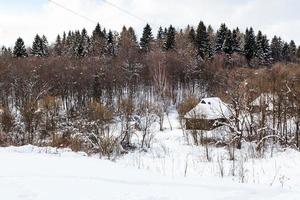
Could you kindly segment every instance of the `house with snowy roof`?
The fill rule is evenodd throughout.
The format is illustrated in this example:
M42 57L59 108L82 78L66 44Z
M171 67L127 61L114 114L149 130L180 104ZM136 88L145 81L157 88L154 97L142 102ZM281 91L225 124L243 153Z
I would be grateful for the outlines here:
M232 115L232 114L231 110L227 104L223 102L220 98L216 97L212 97L208 98L203 98L193 109L186 113L184 117L185 121L185 126L187 130L212 130L220 126L222 126L222 123L226 122Z
M290 99L286 96L278 96L277 94L267 93L261 93L259 96L250 103L250 107L251 107L253 112L255 113L259 113L263 111L264 111L270 114L270 113L274 111L278 111L280 103L282 105L285 105L281 108L282 110L284 106L285 111L289 112L293 112L294 107L295 107L294 103L290 101Z
M269 111L273 110L274 106L274 103L277 101L278 97L277 95L273 95L272 93L261 93L258 97L251 102L250 105L254 112L260 112L261 110L262 109L268 111Z

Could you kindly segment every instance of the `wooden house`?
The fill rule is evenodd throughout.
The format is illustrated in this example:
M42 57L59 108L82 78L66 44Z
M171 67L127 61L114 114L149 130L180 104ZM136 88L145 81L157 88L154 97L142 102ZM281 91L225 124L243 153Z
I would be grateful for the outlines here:
M186 113L184 117L185 121L185 126L187 130L212 130L223 125L232 115L232 113L230 109L227 104L224 103L220 98L216 97L213 97L209 98L205 98L201 99L200 103L196 105L193 109Z

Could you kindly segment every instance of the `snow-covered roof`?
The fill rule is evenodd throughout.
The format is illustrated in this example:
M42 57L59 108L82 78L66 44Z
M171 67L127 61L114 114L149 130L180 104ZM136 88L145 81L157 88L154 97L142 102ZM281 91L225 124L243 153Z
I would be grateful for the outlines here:
M258 96L255 100L250 103L251 106L267 106L267 110L272 110L273 108L274 103L273 101L278 99L278 96L271 93L260 93L262 94Z
M216 97L212 97L210 98L205 98L201 99L200 103L185 115L184 117L188 119L194 118L199 119L213 119L228 118L233 115L230 109L220 98Z

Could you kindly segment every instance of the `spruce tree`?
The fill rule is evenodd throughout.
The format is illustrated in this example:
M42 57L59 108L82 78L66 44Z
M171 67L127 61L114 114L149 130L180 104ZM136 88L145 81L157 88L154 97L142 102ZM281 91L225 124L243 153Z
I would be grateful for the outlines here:
M54 54L57 56L61 56L62 54L63 49L61 37L59 34L56 39L56 41L54 45Z
M240 53L241 51L241 47L240 45L241 41L239 28L237 28L233 30L232 33L232 51L236 53Z
M288 43L286 42L285 42L282 49L282 56L283 60L287 62L291 61L291 52L289 47L290 47Z
M161 26L160 26L158 30L156 39L159 40L163 40L164 36L164 32Z
M26 51L25 45L23 39L19 37L15 43L14 49L13 52L14 57L27 57L28 55Z
M197 28L196 34L196 38L195 40L197 52L198 56L199 56L203 59L208 55L209 43L208 38L208 34L206 28L206 27L202 21L201 20Z
M230 30L228 30L223 44L222 49L224 53L228 54L232 54L233 52L233 40L232 35Z
M144 26L143 34L140 40L140 45L142 50L146 52L148 52L150 49L150 44L153 39L152 30L152 29L149 24L146 24L145 28Z
M48 56L49 54L49 45L47 39L45 35L43 35L41 39L42 54L43 58L44 56Z
M271 62L271 52L269 44L269 42L266 35L263 35L261 31L259 31L256 37L256 50L255 55L259 61L259 64L264 65L269 65Z
M165 38L166 36L164 31L162 27L160 26L158 31L157 34L156 38L157 44L158 47L163 48L164 48Z
M256 43L255 36L252 26L249 30L247 27L245 34L245 39L244 50L244 54L249 63L250 63L251 59L254 57L256 49Z
M43 55L43 51L42 38L37 34L35 37L32 45L31 54L35 56L42 57Z
M116 55L115 54L115 45L114 36L111 30L109 30L107 38L108 54L112 56Z
M289 47L291 56L291 60L294 61L296 57L297 52L297 48L295 43L292 39L289 44Z
M193 27L192 26L189 32L189 40L196 48L196 35L195 31Z
M296 59L297 57L299 60L300 56L300 45L297 49L296 55Z
M84 28L81 33L81 38L79 47L80 45L82 48L82 49L81 53L78 54L79 56L84 57L88 55L89 53L90 43L90 39L85 28Z
M171 24L167 32L166 36L166 40L164 44L164 48L165 50L169 50L175 48L175 39L176 31L175 29Z
M274 36L271 42L271 55L273 59L274 62L281 61L282 59L282 49L283 45L280 37Z
M106 32L104 28L103 32L99 23L97 23L97 24L93 32L92 32L90 48L91 54L94 56L100 56L104 54L107 50Z
M218 31L217 32L216 37L215 52L218 53L222 52L222 48L226 37L227 35L228 29L225 23L221 24L221 25Z

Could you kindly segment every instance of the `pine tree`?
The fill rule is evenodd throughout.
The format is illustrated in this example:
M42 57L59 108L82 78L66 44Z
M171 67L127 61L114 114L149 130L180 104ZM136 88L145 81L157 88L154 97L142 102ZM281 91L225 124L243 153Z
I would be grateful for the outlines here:
M42 42L42 38L37 34L35 37L32 45L31 54L35 56L42 57L43 55L43 49Z
M75 31L74 35L73 33L71 38L72 40L72 47L71 52L70 52L72 56L77 57L81 57L83 53L84 49L82 42L81 33L79 31Z
M192 44L196 46L196 35L195 31L193 27L192 26L189 32L189 40Z
M41 39L42 54L43 58L44 56L48 56L49 54L49 45L47 39L45 35L43 35Z
M299 60L300 56L300 45L297 49L296 55L296 59L297 57Z
M291 56L291 60L294 61L296 57L297 52L297 48L295 43L292 39L289 44L289 47Z
M61 37L59 34L56 39L56 41L54 45L54 53L56 56L60 56L62 55L63 47Z
M164 36L164 32L161 26L160 26L158 31L156 39L159 40L163 40Z
M107 52L107 47L106 32L104 28L103 32L99 23L97 23L97 24L93 32L92 32L90 48L91 54L94 56L100 56Z
M162 27L160 26L156 37L157 41L157 43L158 47L163 48L164 48L165 38L166 36L164 31Z
M249 30L247 27L245 34L245 38L244 51L245 56L248 61L249 63L253 57L254 57L256 49L256 45L255 36L252 26Z
M282 56L283 60L287 62L291 61L291 54L290 50L289 46L290 47L288 43L286 42L285 42L282 49Z
M107 37L107 38L108 54L112 56L115 56L115 45L114 36L111 30L110 29Z
M135 45L136 48L138 45L137 38L134 30L131 26L130 28L129 26L128 31L129 36Z
M209 25L207 29L208 39L209 43L208 41L208 46L207 51L208 57L212 57L214 53L214 48L213 48L215 45L215 36L214 31L211 25Z
M16 42L14 48L13 53L14 57L27 57L28 55L26 51L25 45L23 39L19 37Z
M67 48L68 50L67 45L67 39L66 32L63 32L63 35L61 43L62 43L62 53L60 54L65 55L67 55L68 51Z
M283 45L280 37L274 36L271 42L271 55L273 59L274 62L281 61L282 59L282 49Z
M266 35L263 35L261 31L259 31L256 37L256 50L255 55L259 61L259 64L264 65L269 65L271 62L271 52L269 44L269 42Z
M149 24L146 24L146 26L144 28L143 34L140 40L140 45L142 50L146 52L148 52L150 49L150 45L151 41L153 41L152 29Z
M230 30L228 30L223 44L222 49L224 53L228 54L232 54L233 52L233 40L232 35Z
M241 45L240 47L241 43L240 45L241 41L240 43L241 38L240 37L240 33L239 28L237 28L233 30L232 33L232 51L236 53L241 53Z
M171 24L167 32L166 36L166 40L164 44L164 48L165 50L169 50L175 48L175 39L176 31L175 29Z
M81 38L79 47L80 45L82 48L82 49L81 53L78 54L82 57L83 57L87 56L89 53L90 43L90 39L87 33L86 29L83 29L81 33Z
M202 21L201 20L197 28L195 41L196 45L197 52L198 56L199 56L203 59L208 55L209 43L208 38L208 34L206 28L206 27Z
M228 31L228 29L225 23L221 24L221 25L218 31L217 32L216 37L215 52L218 53L222 52L222 48Z

